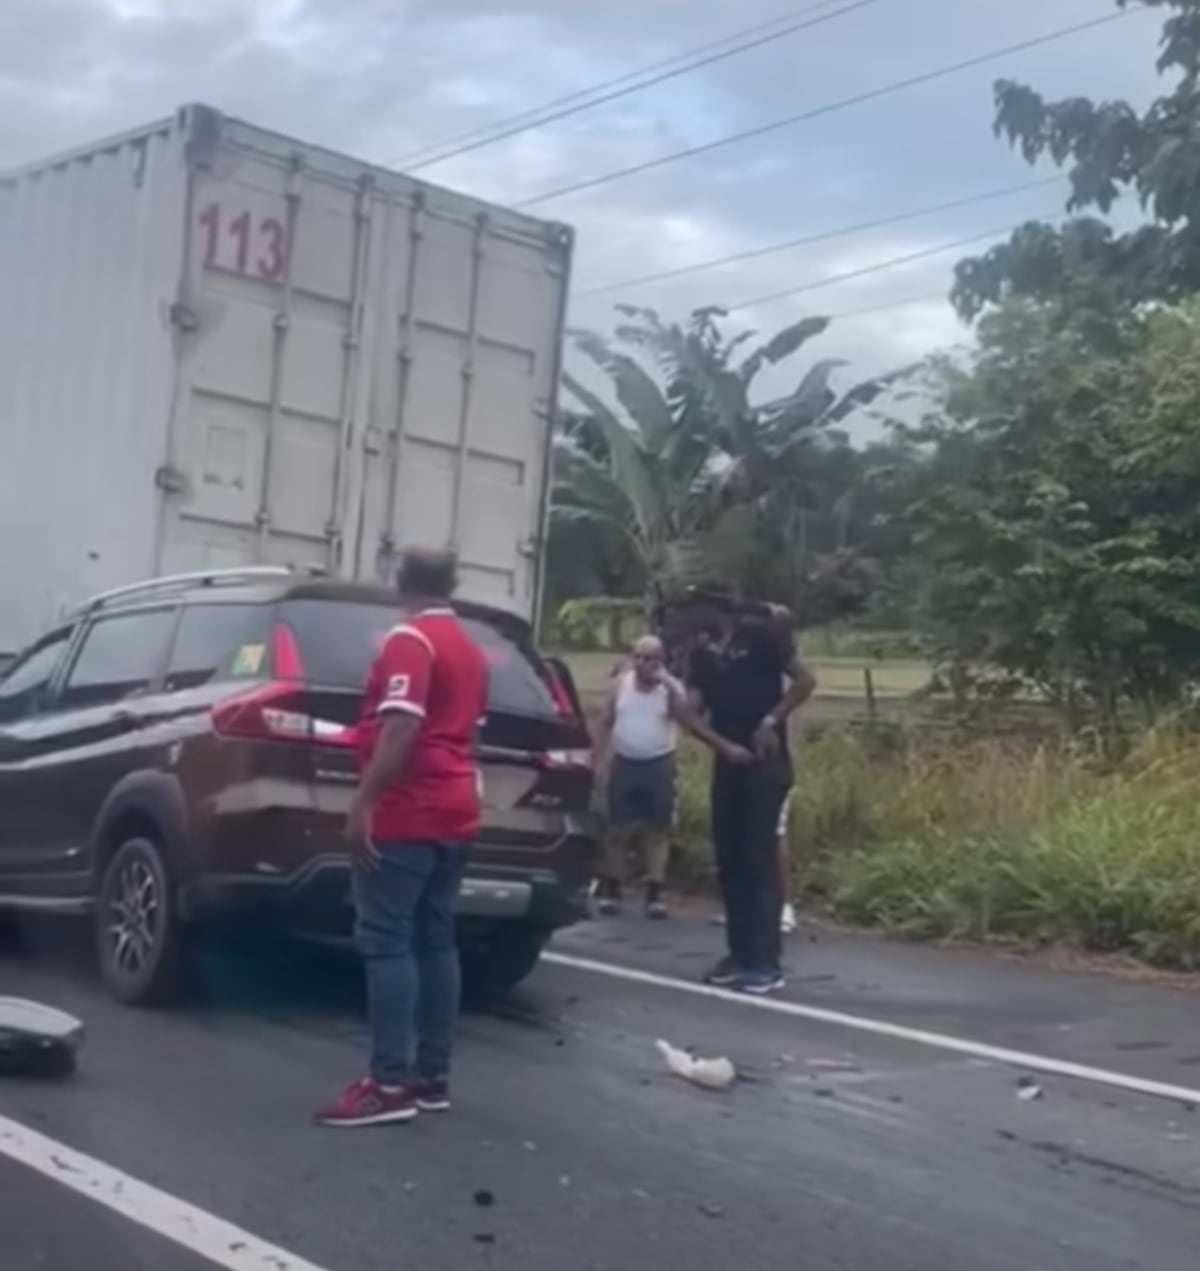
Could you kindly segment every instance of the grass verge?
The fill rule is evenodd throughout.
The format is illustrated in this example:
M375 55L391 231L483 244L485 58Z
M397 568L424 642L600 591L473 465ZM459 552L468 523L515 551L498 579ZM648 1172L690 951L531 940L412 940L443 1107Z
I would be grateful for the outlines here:
M1064 942L1093 951L1126 952L1159 966L1200 969L1200 740L1170 732L1149 735L1120 767L1102 770L1089 755L1071 747L988 740L906 739L882 752L860 738L832 730L805 745L800 759L790 846L798 884L839 919L912 937ZM697 886L712 881L707 825L707 756L689 746L682 764L679 823L681 880Z

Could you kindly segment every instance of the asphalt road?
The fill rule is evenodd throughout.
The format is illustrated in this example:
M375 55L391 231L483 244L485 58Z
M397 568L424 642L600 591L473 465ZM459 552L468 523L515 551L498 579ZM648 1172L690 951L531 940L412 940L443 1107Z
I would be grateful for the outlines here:
M332 1271L454 1271L466 1267L528 1271L680 1266L695 1271L743 1266L792 1271L1194 1271L1200 1230L1200 1112L1089 1083L1039 1077L1042 1098L1020 1098L1022 1073L999 1064L551 964L498 1010L465 1018L452 1115L358 1134L316 1130L311 1109L361 1070L363 1031L356 971L347 959L289 951L270 959L213 959L204 1004L167 1016L128 1011L107 1003L74 957L0 960L0 992L39 997L84 1017L90 1032L79 1075L71 1083L0 1082L0 1114ZM864 941L826 939L793 945L794 998L1195 1086L1200 1083L1200 999L1180 993ZM0 1154L0 1226L5 1270L199 1271L207 1261ZM562 943L567 952L689 976L720 938L702 925L628 923L583 928ZM656 1038L733 1058L745 1078L730 1094L703 1093L661 1070Z

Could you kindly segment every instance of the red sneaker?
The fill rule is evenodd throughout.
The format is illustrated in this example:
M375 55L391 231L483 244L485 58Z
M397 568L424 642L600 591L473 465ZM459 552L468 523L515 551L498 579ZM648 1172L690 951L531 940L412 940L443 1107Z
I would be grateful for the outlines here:
M317 1114L317 1121L324 1126L355 1128L410 1121L418 1115L418 1106L410 1087L401 1087L395 1090L386 1090L370 1078L364 1078L349 1087L337 1101L321 1109Z

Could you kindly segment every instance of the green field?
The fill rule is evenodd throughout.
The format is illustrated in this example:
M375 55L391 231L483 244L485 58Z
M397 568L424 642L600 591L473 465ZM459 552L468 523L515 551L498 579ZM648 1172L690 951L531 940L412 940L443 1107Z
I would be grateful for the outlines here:
M866 675L869 670L878 707L895 710L910 696L926 686L930 676L929 665L915 660L886 660L847 657L807 659L807 663L817 678L817 689L809 709L815 716L835 717L867 711ZM589 712L600 704L609 677L621 656L613 653L584 653L572 652L562 655L571 667L581 696Z

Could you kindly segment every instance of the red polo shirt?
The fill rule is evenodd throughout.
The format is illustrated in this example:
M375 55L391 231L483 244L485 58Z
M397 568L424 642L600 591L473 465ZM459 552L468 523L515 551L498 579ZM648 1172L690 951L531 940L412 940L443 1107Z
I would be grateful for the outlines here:
M389 713L400 712L417 717L421 723L402 776L387 789L374 810L371 831L376 844L470 840L478 835L481 815L480 776L475 755L477 732L487 710L488 672L484 655L449 608L424 610L390 632L369 674L358 737L360 765L365 766L376 746L383 722Z

